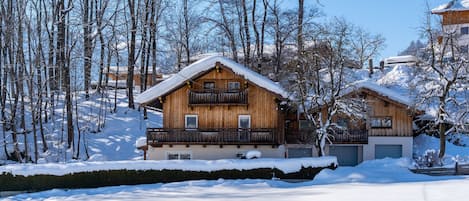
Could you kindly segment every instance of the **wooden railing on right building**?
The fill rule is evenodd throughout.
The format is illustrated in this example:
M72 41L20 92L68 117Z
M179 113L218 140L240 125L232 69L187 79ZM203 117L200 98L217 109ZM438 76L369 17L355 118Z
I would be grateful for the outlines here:
M333 144L368 144L368 130L345 130L343 131L338 131L329 134L329 138ZM310 144L314 143L315 137L314 130L303 130L299 131L286 131L286 144Z

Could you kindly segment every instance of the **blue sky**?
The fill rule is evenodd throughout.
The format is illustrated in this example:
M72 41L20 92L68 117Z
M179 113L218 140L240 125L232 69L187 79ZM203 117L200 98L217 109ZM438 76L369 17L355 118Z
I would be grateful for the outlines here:
M386 39L386 47L381 53L381 58L391 56L395 56L400 51L406 48L411 41L419 38L419 29L424 21L425 11L427 11L426 0L318 0L323 6L319 6L323 12L328 17L336 16L343 17L350 22L360 26L373 33L381 33ZM448 2L451 0L427 0L431 8ZM316 0L306 0L305 2L316 4Z

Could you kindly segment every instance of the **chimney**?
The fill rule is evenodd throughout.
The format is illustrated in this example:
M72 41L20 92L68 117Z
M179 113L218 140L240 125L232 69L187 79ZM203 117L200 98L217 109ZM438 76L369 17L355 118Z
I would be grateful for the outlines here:
M380 61L380 69L383 74L384 70L384 60L382 61Z
M373 72L373 63L372 59L369 59L368 63L369 65L369 76L371 79Z

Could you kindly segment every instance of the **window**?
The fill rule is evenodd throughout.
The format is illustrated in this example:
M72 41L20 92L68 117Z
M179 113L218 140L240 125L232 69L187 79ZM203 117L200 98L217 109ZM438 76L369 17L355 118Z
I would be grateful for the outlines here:
M348 127L348 122L350 121L346 118L338 118L336 124L341 127L346 128Z
M197 129L198 127L198 116L196 115L185 115L185 128L188 129Z
M392 128L392 117L372 117L370 122L371 126L371 128Z
M312 130L313 128L313 123L307 120L299 120L299 130Z
M236 91L240 89L240 82L228 82L228 90L231 91Z
M250 115L239 115L238 118L238 128L250 128L251 126L251 119Z
M167 152L166 157L167 155L167 160L191 160L192 156L190 152Z
M215 89L215 82L204 82L204 89L207 90Z
M465 35L469 34L469 27L461 27L460 29L461 35Z

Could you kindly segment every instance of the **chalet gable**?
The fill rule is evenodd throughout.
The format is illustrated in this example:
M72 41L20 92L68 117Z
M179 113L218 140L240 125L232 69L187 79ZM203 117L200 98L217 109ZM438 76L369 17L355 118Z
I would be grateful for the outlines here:
M372 95L384 101L390 102L405 108L409 108L412 106L412 102L410 98L402 95L398 93L398 92L377 84L373 82L367 81L359 81L353 83L346 87L342 94L345 96L352 94L352 93L363 92L367 94Z
M186 84L187 82L197 78L209 72L214 69L221 68L225 68L242 77L246 80L254 84L283 98L288 98L288 93L278 84L265 77L234 61L225 57L219 56L212 56L200 60L186 67L176 74L164 81L152 87L136 97L136 102L140 104L147 104L159 98L168 94Z

